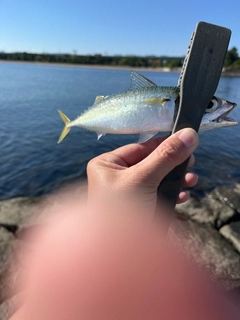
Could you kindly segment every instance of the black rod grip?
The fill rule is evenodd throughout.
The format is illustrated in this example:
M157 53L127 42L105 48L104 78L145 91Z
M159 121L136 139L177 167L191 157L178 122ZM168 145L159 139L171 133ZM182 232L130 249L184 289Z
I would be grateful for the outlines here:
M174 210L182 184L189 161L190 157L189 158L184 161L184 162L177 166L162 180L160 185L159 185L157 194L159 202L160 201L165 200L168 206L168 209L173 210Z
M203 22L199 22L193 35L180 78L180 99L178 112L172 133L188 127L198 131L204 112L213 96L217 87L220 77L230 38L231 32L229 29ZM181 187L189 161L189 157L185 162L175 168L163 179L158 188L157 212L161 210L162 200L165 199L169 209L173 210L176 204Z

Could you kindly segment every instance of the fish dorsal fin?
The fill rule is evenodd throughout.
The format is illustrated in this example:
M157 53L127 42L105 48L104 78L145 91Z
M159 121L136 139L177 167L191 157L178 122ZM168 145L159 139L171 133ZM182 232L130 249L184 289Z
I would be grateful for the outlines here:
M157 87L157 85L153 82L148 79L142 75L134 71L131 71L130 74L131 80L131 84L129 89L135 89L145 87Z
M94 104L97 103L98 103L104 99L104 96L96 96L94 103Z

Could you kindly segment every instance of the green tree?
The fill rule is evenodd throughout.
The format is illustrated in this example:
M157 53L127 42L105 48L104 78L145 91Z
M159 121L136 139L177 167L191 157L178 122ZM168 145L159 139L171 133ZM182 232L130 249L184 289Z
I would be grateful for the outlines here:
M226 56L224 66L227 67L232 67L232 66L237 59L238 61L239 56L238 55L238 51L236 47L234 47L230 50L228 50Z
M240 69L240 58L236 59L238 60L235 60L232 66L234 69Z
M181 67L182 65L182 59L170 59L172 60L168 60L165 64L166 67L172 68Z

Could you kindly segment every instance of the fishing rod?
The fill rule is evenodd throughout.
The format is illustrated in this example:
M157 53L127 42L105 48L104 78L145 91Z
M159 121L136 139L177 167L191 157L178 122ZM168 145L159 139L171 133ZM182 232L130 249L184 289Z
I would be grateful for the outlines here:
M178 83L180 90L180 96L178 112L171 135L184 128L191 128L198 132L201 121L205 111L209 104L217 88L220 78L225 58L231 35L231 30L227 28L204 22L199 22L191 38ZM162 200L166 200L167 210L173 212L177 202L178 197L189 161L189 158L180 165L176 167L163 179L158 188L157 214L162 211ZM170 218L169 214L166 218L169 226Z

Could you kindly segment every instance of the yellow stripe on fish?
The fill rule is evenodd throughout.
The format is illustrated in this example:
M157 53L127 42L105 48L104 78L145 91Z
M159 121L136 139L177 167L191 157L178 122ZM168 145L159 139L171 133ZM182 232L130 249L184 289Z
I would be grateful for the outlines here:
M170 101L170 99L159 97L152 97L150 98L145 98L144 101L149 105L163 105L165 101L166 102Z

